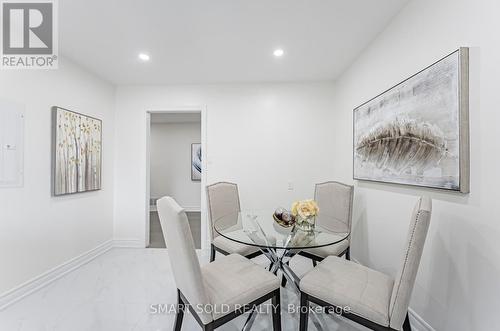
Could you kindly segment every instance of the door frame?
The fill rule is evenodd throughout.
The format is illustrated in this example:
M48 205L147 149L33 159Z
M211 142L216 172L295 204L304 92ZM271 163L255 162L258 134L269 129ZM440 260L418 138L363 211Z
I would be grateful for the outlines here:
M150 149L151 137L151 114L162 114L199 113L201 118L201 146L203 154L202 161L202 167L200 197L201 236L201 250L206 250L210 247L209 236L208 221L206 209L206 198L205 189L207 181L207 157L208 153L207 142L207 113L206 106L194 106L192 107L172 107L156 109L146 110L146 200L145 198L146 209L145 240L144 247L148 247L150 243L150 200L151 196L150 191L150 159L151 153Z

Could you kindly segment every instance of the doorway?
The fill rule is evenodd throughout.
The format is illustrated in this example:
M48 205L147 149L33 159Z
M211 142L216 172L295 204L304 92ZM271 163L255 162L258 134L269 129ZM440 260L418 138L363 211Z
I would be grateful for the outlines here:
M205 166L203 148L205 144L202 132L202 110L188 110L170 111L148 111L148 172L146 232L146 248L165 248L165 243L156 207L156 201L163 196L171 196L186 212L196 248L200 250L204 245L203 240L205 233L204 229L205 225L202 208L204 180L205 176L204 171Z

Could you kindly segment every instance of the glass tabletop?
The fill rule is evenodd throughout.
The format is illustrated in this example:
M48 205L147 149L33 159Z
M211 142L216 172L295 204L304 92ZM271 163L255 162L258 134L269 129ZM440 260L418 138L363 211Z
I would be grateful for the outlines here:
M214 229L216 233L228 239L240 243L265 248L288 249L302 249L322 247L338 243L348 238L350 234L345 223L333 217L325 215L318 215L316 218L316 224L313 231L303 231L296 226L292 226L287 228L280 225L273 220L273 211L244 211L228 215L214 220Z

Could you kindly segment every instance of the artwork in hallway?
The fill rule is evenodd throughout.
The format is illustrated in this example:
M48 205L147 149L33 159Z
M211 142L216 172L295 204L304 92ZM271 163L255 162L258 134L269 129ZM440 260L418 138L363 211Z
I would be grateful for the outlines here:
M102 124L101 120L65 109L58 107L52 107L52 113L53 131L52 129L53 152L52 158L53 194L56 196L96 190L101 189L102 155Z
M194 143L192 144L191 145L191 180L194 181L201 181L202 161L202 155L201 144L199 143Z
M353 179L403 184L459 191L465 193L469 193L469 147L468 116L468 48L461 48L451 54L360 106L354 109L353 123L354 127L353 146Z

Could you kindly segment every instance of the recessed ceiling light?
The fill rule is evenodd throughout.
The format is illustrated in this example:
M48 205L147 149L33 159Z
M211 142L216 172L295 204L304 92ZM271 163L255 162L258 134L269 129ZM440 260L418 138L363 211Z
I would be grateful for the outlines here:
M284 50L282 49L275 49L273 53L275 57L280 57L284 55Z
M140 60L146 62L150 60L150 56L148 54L144 53L140 53L138 56Z

